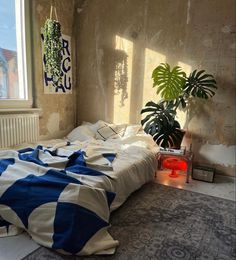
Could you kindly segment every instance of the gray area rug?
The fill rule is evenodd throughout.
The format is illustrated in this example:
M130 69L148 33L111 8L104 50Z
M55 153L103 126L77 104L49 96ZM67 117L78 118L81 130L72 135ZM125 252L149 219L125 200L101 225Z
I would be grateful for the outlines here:
M121 242L114 256L98 256L84 257L64 256L42 247L23 259L26 260L73 259L80 259L87 260L97 259L144 260L148 259L167 260L188 260L192 259L197 260L231 260L236 259L236 225L235 212L236 206L235 202L188 191L178 189L154 183L148 183L130 197L124 205L112 214L111 219L112 226L110 232L112 236Z

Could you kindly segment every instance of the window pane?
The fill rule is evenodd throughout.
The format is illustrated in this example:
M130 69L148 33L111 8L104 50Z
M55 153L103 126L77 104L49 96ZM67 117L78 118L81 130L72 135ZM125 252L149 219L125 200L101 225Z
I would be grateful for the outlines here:
M23 1L19 0L0 0L0 99L25 99L26 97L24 85L22 89L21 80L18 73L22 71L22 51L23 53L22 44L22 31L23 27L22 20L22 6Z

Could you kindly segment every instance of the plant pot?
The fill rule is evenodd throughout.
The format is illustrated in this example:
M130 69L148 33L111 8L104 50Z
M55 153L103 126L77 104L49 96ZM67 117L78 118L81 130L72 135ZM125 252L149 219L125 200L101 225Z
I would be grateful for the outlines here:
M181 148L181 144L183 140L184 136L186 132L185 130L181 129L179 136L181 138L179 138L175 140L173 140L174 144L174 145L170 147L168 148L179 149Z

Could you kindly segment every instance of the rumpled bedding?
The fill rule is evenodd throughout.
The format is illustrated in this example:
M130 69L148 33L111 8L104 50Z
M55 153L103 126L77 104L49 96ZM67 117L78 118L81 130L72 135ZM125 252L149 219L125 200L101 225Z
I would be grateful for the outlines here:
M59 251L66 254L86 255L97 254L113 254L119 242L113 239L108 232L110 212L118 207L126 200L130 193L152 179L156 167L155 155L158 149L150 136L143 134L105 141L93 139L82 141L70 141L65 139L41 143L41 145L33 146L16 151L12 150L0 151L0 236L17 234L25 229L33 239L39 244Z
M67 155L57 154L56 150L50 150L38 145L35 149L29 148L17 151L0 151L0 181L1 185L0 194L0 214L2 218L1 222L6 221L6 233L10 223L19 228L26 230L33 239L40 244L60 251L66 253L82 255L87 254L95 254L108 250L112 253L118 244L106 231L109 226L110 206L115 196L115 193L86 185L80 181L77 175L101 176L110 178L101 172L86 166L86 160L85 151L80 150ZM110 163L106 163L109 167L115 157L114 153L104 154L99 155ZM103 164L103 160L98 157L100 163ZM6 235L1 228L2 234Z

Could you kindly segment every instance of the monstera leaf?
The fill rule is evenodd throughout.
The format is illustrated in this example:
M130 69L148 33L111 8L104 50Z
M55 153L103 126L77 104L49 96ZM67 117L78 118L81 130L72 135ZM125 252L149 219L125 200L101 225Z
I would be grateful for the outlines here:
M141 124L142 124L146 133L152 135L155 142L159 145L165 148L168 147L179 147L182 140L183 135L178 122L174 120L176 114L175 107L175 101L162 101L157 104L151 101L146 104L145 108L141 110L141 114L148 113L145 118L141 120Z
M214 89L217 89L216 82L214 78L211 74L207 74L203 73L206 71L202 70L200 71L194 70L189 76L187 79L184 89L184 93L185 92L189 95L196 97L207 99L210 97L214 96L215 92Z
M160 146L164 148L170 147L173 148L180 149L181 144L185 131L181 129L180 128L180 124L175 120L171 122L170 122L167 124L164 123L157 133L154 135L153 136L154 141Z
M153 87L157 87L157 94L159 94L160 93L162 98L166 100L172 100L177 98L183 92L183 88L185 84L186 76L186 74L182 71L180 67L178 66L174 67L171 71L170 65L168 64L161 63L157 68L155 68L152 74L153 81Z
M164 105L167 103L163 101L157 104L152 101L151 101L146 104L145 108L141 110L141 114L146 113L148 113L145 118L141 120L141 123L144 127L144 131L152 135L156 133L163 123L163 122L167 122L172 121L176 114L176 112L173 108L172 104L170 104Z

